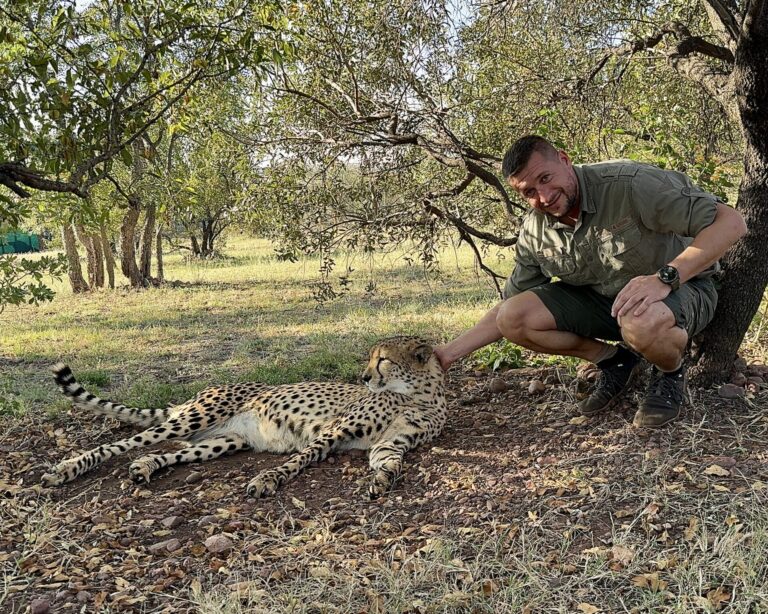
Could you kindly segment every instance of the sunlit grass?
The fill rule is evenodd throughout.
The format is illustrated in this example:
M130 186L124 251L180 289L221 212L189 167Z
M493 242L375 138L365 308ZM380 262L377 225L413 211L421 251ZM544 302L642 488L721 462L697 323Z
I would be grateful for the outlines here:
M49 406L57 400L47 369L60 359L70 364L84 384L126 395L120 400L134 404L166 404L213 382L255 380L274 383L316 379L356 379L369 347L378 338L399 334L417 334L437 342L450 338L474 323L498 299L488 278L478 272L470 250L446 245L439 271L428 271L408 261L405 250L374 257L360 254L336 257L340 274L352 267L350 290L332 302L320 303L313 298L311 285L318 281L319 259L306 258L294 263L277 260L268 241L235 236L226 243L225 258L208 262L191 261L178 254L165 255L166 280L184 283L139 291L124 287L73 296L66 280L51 282L58 295L51 303L35 307L10 308L0 315L0 355L14 362L0 383L8 391L0 413L19 416L34 407ZM489 262L505 274L511 264L491 258Z

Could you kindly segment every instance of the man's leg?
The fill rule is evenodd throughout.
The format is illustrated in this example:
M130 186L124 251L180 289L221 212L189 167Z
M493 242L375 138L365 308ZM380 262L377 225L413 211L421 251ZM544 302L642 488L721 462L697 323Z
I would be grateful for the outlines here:
M686 330L678 326L675 315L667 304L659 302L654 304L639 317L629 314L621 318L619 322L623 336L627 344L643 355L654 366L645 400L635 415L633 422L634 426L655 428L665 425L678 417L685 396L686 378L683 356L688 340L688 334Z
M609 345L601 341L558 329L556 318L537 293L529 291L512 297L500 305L496 318L496 324L501 335L511 341L536 352L559 355L573 356L594 362L598 361L602 355L610 353Z
M590 290L561 284L552 284L537 290L523 293L503 303L497 317L497 325L503 336L526 348L543 353L575 356L595 363L602 371L591 395L579 403L579 411L584 415L594 415L608 410L618 402L631 384L638 370L640 359L624 347L608 344L585 335L591 334L610 339L618 338L621 334L618 325L610 315L610 300Z

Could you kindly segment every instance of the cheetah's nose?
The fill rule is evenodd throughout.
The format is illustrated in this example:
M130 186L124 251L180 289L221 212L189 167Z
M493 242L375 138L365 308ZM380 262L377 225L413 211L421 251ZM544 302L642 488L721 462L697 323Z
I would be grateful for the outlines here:
M364 383L368 383L372 378L371 374L367 373L365 373L364 375L363 373L362 379Z

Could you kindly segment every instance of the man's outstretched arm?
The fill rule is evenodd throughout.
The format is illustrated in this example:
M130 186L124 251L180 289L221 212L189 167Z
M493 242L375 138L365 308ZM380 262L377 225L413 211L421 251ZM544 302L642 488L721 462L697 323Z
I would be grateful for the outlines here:
M484 346L501 339L502 335L497 326L496 319L502 303L498 303L481 318L478 323L455 339L445 344L438 346L434 350L444 370L446 370L457 360Z

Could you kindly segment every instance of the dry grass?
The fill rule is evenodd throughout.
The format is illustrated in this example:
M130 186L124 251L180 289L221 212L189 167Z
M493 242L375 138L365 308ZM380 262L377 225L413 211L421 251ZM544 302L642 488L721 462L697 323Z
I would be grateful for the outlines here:
M228 260L195 266L170 255L166 275L191 285L138 292L125 289L74 297L63 287L53 304L7 311L0 316L0 413L5 413L0 449L9 450L8 473L0 478L10 497L0 501L4 536L15 545L0 553L0 610L22 613L32 597L57 591L45 569L61 567L69 579L80 573L93 546L115 569L83 606L71 599L62 610L214 613L425 612L768 612L768 472L764 470L768 443L765 390L748 403L722 405L711 391L698 391L684 421L647 439L631 428L629 407L608 419L569 423L574 389L553 384L541 398L527 395L525 374L502 396L487 396L487 380L464 374L452 384L455 395L485 399L472 406L453 404L455 416L438 445L410 457L405 483L381 504L369 504L356 497L367 471L362 459L340 460L327 474L315 469L287 493L267 502L243 505L243 487L254 468L236 460L209 468L211 484L184 485L182 468L146 490L133 491L124 481L124 465L114 464L54 502L28 482L49 462L91 442L109 440L114 423L63 414L67 407L48 380L47 365L64 358L90 388L133 405L160 405L185 398L208 383L252 379L275 382L322 378L354 379L365 350L375 338L406 332L444 340L471 325L495 300L487 281L475 273L469 252L447 249L439 278L405 264L402 252L372 263L359 256L348 262L355 270L351 293L332 304L318 305L309 295L318 262L277 263L265 241L231 239ZM145 550L159 535L133 532L137 524L153 532L165 508L182 502L189 526L182 551L161 556ZM219 559L199 550L200 541L214 529L195 525L204 514L220 514L224 520L215 530L230 533L239 547ZM764 333L759 316L747 339L746 354L759 358L764 354ZM724 477L705 473L721 457L736 463ZM51 449L24 441L34 430ZM117 515L97 531L91 517ZM113 552L110 534L128 541ZM130 586L108 584L123 572ZM95 567L83 581L97 586ZM175 572L179 581L165 586L161 581ZM373 281L377 287L372 296L363 290ZM568 368L558 374L568 383Z

